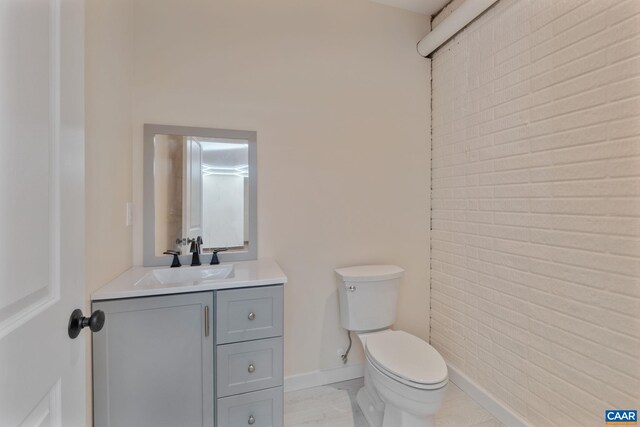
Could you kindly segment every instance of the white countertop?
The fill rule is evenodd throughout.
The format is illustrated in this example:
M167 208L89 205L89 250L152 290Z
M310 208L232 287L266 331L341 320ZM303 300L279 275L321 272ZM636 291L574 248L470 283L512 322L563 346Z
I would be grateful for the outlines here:
M258 260L227 263L221 263L220 266L234 264L234 270L233 275L224 279L193 281L186 283L168 284L152 283L147 280L141 280L149 273L155 270L169 269L171 267L133 267L97 290L90 296L93 301L102 300L182 293L270 285L287 283L287 278L278 265L273 259L258 259ZM205 269L210 267L208 264L198 267L182 266L181 269Z

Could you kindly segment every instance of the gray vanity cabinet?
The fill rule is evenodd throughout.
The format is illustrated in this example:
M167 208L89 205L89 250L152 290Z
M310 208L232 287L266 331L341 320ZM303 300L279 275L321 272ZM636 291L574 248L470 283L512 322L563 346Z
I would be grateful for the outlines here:
M104 328L93 335L94 426L99 427L242 427L283 427L283 285L272 285L247 288L227 289L204 292L94 301L92 310L104 310L106 320Z
M183 294L93 302L93 310L99 309L105 311L106 319L104 328L93 336L94 427L167 426L195 427L214 426L214 348L213 325L213 292Z

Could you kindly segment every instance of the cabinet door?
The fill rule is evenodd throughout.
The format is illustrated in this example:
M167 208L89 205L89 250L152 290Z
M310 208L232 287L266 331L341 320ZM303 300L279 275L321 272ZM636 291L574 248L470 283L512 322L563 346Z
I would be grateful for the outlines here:
M104 328L93 336L94 427L142 426L193 427L212 426L214 421L213 334L213 292L94 302L93 310L100 309L105 312L106 320Z

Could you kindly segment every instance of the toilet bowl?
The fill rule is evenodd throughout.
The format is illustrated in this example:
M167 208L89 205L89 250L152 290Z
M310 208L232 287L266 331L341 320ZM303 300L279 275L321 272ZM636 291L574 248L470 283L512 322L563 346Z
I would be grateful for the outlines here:
M358 392L357 401L371 427L429 427L435 425L435 415L442 405L448 380L447 368L445 362L436 350L423 340L403 331L394 331L390 329L372 333L357 334L364 347L366 360L365 371L365 387Z
M343 282L339 289L341 323L345 329L355 332L364 347L366 360L364 386L357 394L357 401L370 427L431 427L435 425L435 415L441 406L448 381L448 373L446 363L438 351L425 341L404 331L389 329L395 321L398 288L403 271L400 267L387 265L349 267L336 270Z

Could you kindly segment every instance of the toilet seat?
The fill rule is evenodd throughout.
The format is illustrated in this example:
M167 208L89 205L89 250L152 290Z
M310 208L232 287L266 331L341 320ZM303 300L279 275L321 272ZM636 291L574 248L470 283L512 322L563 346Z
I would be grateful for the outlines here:
M365 353L368 360L381 372L399 382L414 388L423 389L435 389L443 387L448 380L446 363L440 354L430 345L421 339L403 331L396 331L388 330L369 335L366 340Z

